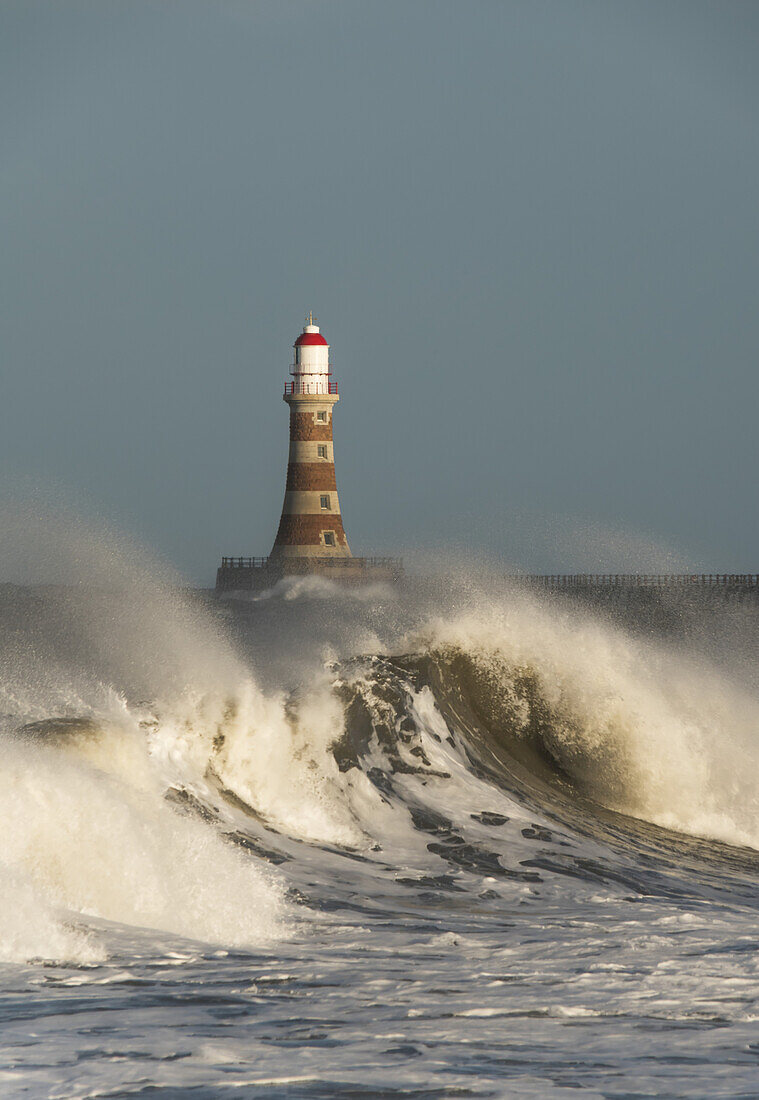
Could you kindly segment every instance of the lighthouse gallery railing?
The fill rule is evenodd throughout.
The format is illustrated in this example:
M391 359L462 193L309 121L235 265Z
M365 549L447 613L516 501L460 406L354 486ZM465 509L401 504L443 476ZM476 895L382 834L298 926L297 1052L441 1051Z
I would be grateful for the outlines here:
M292 381L285 383L284 392L286 396L290 396L299 394L312 395L328 395L338 394L338 385L336 381L329 381L327 391L323 387L323 383L305 383Z

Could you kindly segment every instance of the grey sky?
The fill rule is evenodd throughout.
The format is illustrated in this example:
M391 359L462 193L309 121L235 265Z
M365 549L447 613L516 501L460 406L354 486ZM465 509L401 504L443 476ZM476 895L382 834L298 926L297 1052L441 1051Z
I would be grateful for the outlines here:
M1 0L0 15L0 344L3 383L0 454L4 476L83 495L96 511L136 534L196 580L209 581L221 553L267 553L274 538L284 486L288 415L280 394L304 311L313 306L329 342L342 397L335 422L338 483L348 535L355 553L444 544L494 551L531 569L630 568L631 546L645 569L656 562L647 544L671 547L695 568L759 570L756 433L759 259L759 5L748 2L569 0L244 2L240 0Z

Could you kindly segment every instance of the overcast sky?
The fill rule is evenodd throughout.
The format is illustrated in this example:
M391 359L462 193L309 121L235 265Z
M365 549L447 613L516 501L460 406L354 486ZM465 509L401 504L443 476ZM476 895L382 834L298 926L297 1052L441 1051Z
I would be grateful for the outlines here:
M72 496L158 551L194 581L209 582L221 554L267 554L274 538L284 489L288 413L280 395L304 312L313 307L329 343L341 397L335 420L337 475L345 525L354 553L402 551L415 546L471 547L534 570L659 568L669 562L711 570L758 571L757 444L759 313L759 4L743 0L370 0L0 0L0 458L3 482Z

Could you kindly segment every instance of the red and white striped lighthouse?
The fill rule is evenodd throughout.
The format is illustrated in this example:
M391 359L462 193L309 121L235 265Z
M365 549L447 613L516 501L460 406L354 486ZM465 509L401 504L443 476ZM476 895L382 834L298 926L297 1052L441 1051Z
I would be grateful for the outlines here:
M278 531L272 551L272 558L351 557L342 521L336 485L333 445L332 414L339 397L329 369L329 347L310 313L302 332L294 344L294 360L290 370L293 380L285 385L284 399L290 407L290 442L285 497Z

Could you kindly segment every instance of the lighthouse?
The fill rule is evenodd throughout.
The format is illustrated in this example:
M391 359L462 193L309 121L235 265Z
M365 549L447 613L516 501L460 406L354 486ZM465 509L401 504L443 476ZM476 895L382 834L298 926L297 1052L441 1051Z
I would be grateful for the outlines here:
M329 346L310 312L303 330L294 343L294 354L290 372L293 379L285 384L284 401L289 405L289 452L284 503L271 558L343 558L352 557L343 525L336 483L333 434L333 411L339 399L337 383L333 381L329 365Z
M216 578L216 593L230 593L269 589L284 579L306 575L320 574L339 584L358 585L373 581L398 582L403 576L403 565L400 559L385 557L354 557L349 547L343 524L336 483L333 432L333 412L339 400L338 388L330 370L329 346L310 312L302 331L295 341L289 381L285 383L284 400L289 408L289 449L284 501L274 545L268 557L223 557Z

